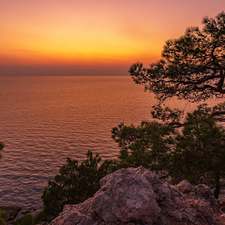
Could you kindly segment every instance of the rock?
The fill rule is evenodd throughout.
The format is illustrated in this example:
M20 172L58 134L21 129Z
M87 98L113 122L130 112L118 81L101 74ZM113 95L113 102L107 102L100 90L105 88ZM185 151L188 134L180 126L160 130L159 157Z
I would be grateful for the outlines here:
M222 199L220 203L220 206L225 206L225 199Z
M27 209L22 211L21 214L28 214L33 212L37 210L36 209L35 207L31 207L27 208Z
M141 166L138 168L121 169L101 179L100 183L101 187L93 197L78 205L65 205L62 213L55 219L51 223L51 225L134 225L185 225L191 225L195 224L202 225L214 225L225 224L225 219L211 190L207 186L203 185L192 186L189 182L185 180L174 186L166 182L162 183L158 178L157 174Z
M193 191L193 186L186 180L181 181L177 186L177 189L183 193L188 193L192 191Z
M220 210L224 212L225 212L225 199L222 199L219 204L220 206Z
M118 221L125 223L130 221L137 220L141 220L145 223L151 224L156 221L160 214L160 209L156 201L156 196L153 190L152 184L146 179L146 177L139 173L141 171L131 168L133 169L123 169L119 170L114 173L107 176L101 180L102 188L97 192L93 198L92 202L92 206L95 213L100 217L107 223L112 223ZM151 180L155 180L153 176Z

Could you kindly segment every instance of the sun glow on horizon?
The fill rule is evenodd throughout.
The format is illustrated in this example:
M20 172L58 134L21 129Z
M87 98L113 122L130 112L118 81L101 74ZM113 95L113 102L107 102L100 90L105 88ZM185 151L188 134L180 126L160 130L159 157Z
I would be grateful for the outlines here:
M17 66L60 65L64 66L69 65L115 65L113 66L129 65L139 60L145 64L154 62L160 58L162 49L166 39L178 37L184 33L186 27L192 25L196 26L200 24L202 17L207 15L215 17L225 5L224 0L219 0L215 7L209 0L199 0L199 6L193 9L192 5L197 3L193 0L188 3L181 3L175 0L170 3L163 0L156 2L141 0L139 2L126 0L122 1L117 0L108 2L109 1L98 0L94 2L87 0L83 2L79 2L70 0L61 1L59 0L55 1L51 0L47 1L41 0L37 2L28 2L25 0L15 0L13 5L8 1L4 1L0 2L0 7L2 11L0 15L0 25L1 29L0 42L0 66ZM190 10L197 13L190 17ZM200 8L200 3L204 3L205 7Z

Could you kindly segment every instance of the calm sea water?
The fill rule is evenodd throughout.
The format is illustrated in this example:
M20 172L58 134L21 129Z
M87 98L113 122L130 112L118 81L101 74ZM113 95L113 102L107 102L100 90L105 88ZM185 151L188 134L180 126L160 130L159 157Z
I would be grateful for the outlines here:
M25 208L33 206L40 210L43 208L41 196L44 189L47 185L48 180L52 180L68 157L81 161L86 158L86 153L89 149L98 154L104 159L118 156L119 149L114 141L111 137L111 128L123 122L126 124L137 124L144 120L151 120L150 112L155 99L149 94L143 91L143 87L135 84L129 76L115 77L110 76L68 77L52 76L46 77L42 76L6 77L2 76L0 79L1 88L0 89L0 141L5 143L2 160L0 162L0 205L19 205Z

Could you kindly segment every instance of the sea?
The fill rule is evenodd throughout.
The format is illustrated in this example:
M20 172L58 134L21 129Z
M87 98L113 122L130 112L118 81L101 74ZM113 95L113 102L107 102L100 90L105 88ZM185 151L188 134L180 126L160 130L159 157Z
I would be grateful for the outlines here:
M32 207L36 208L38 212L43 209L42 194L49 180L53 180L55 175L59 173L59 168L66 163L67 156L80 162L86 159L86 154L89 149L95 154L99 154L102 160L116 158L121 150L111 137L111 132L112 128L122 123L128 125L132 124L137 125L144 121L152 121L151 114L152 107L156 102L154 96L148 92L144 92L144 87L140 85L135 84L130 76L0 76L0 141L4 143L5 147L2 152L2 157L0 163L0 205L6 205L21 206L23 210ZM170 103L170 107L187 107L186 104L175 101Z
M4 143L5 147L2 151L2 157L0 163L0 205L15 205L23 208L34 207L40 211L43 207L41 196L49 180L53 180L55 175L59 173L59 168L66 163L67 156L80 162L86 159L86 154L89 149L95 154L98 153L103 160L117 157L120 149L111 137L111 129L121 123L138 125L142 121L151 121L151 108L156 101L150 93L144 91L143 86L135 84L130 76L0 76L0 141Z

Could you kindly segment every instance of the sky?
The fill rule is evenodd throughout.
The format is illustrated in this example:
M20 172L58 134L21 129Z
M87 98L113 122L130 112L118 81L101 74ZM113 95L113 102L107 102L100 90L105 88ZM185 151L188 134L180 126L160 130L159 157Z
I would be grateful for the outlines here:
M138 61L143 62L146 66L151 63L160 59L161 53L166 40L173 38L178 38L183 35L187 27L192 26L197 26L201 27L201 21L204 16L214 17L220 12L225 10L225 0L192 0L186 1L174 0L76 0L0 0L0 75L128 75L128 70L131 64Z

